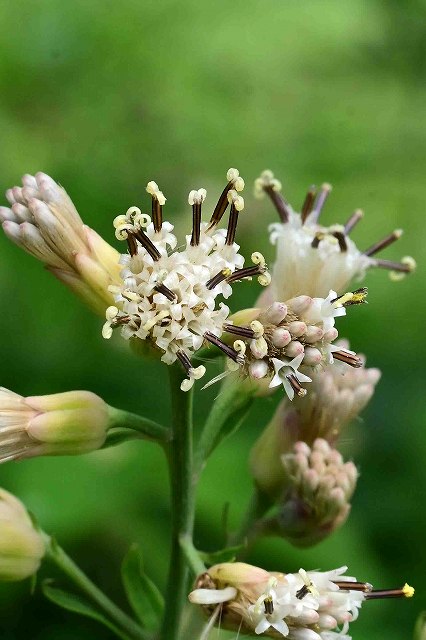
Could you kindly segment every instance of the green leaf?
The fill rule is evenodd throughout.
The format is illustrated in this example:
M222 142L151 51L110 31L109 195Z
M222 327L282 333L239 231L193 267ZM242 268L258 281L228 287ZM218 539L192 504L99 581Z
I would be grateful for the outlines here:
M144 572L141 555L138 549L137 545L132 545L122 564L122 578L124 587L128 600L136 615L144 627L153 631L157 630L161 622L164 606L164 600L159 590L149 577Z
M202 559L205 564L211 565L220 563L225 562L230 562L234 561L238 554L245 548L245 544L240 545L232 546L213 552L205 552L199 551L200 558Z
M100 611L84 598L80 596L63 590L52 585L51 580L45 580L42 585L42 590L45 596L53 603L71 612L96 620L108 628L123 640L129 640L129 636L107 619Z

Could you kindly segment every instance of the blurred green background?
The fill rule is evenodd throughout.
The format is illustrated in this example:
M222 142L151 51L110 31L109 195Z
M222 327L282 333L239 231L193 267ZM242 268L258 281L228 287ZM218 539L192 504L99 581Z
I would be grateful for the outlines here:
M168 197L167 210L181 234L189 229L188 190L205 185L211 207L229 166L238 166L248 185L268 166L282 179L286 196L298 207L308 185L328 180L335 186L324 213L324 222L344 222L355 207L364 207L367 216L352 235L363 249L396 227L405 227L405 236L382 255L392 260L410 253L419 259L417 274L401 283L389 282L386 271L369 274L369 307L355 309L339 328L384 376L362 421L343 437L342 451L357 462L361 474L348 525L329 539L309 551L296 551L280 539L258 543L250 559L270 569L329 568L348 563L351 574L385 587L402 585L407 579L418 591L410 602L369 602L352 628L353 639L404 640L410 637L417 613L425 607L426 451L424 388L424 276L426 140L426 3L422 0L230 0L83 1L3 0L0 4L0 76L0 190L18 183L23 172L46 171L66 187L86 222L115 244L111 219L133 205L150 206L143 186L154 178ZM151 444L134 443L81 458L38 459L1 466L0 485L20 496L43 524L109 594L124 602L118 574L119 562L133 540L141 543L149 573L164 586L168 551L168 497L166 469L160 452ZM32 259L2 237L0 241L0 350L1 384L26 396L80 388L95 391L113 405L139 411L163 422L168 420L164 366L143 364L118 340L106 342L100 336L101 323ZM249 449L279 398L259 402L246 426L216 452L205 473L199 493L196 542L203 549L220 546L220 515L224 502L231 501L231 521L236 524L251 490L246 464ZM0 588L0 637L4 640L108 639L112 636L95 624L52 607L25 583ZM276 219L270 204L253 201L250 185L245 194L247 211L239 235L246 256L255 248L273 257L265 226ZM256 286L241 285L233 298L234 308L251 305L257 294ZM198 418L203 418L216 392L199 395ZM41 574L51 577L53 570L46 566Z

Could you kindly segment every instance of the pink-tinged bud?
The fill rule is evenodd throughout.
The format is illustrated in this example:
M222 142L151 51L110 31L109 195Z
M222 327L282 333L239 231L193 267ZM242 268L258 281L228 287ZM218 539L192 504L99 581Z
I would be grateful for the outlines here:
M255 380L259 380L267 376L269 370L267 362L263 360L258 360L250 364L249 369L249 373L251 377Z
M84 225L71 200L63 188L45 174L39 173L34 176L27 175L23 177L23 187L15 187L6 193L12 209L1 208L0 216L5 233L13 242L45 264L48 270L64 283L99 315L104 315L106 307L113 303L113 297L109 290L109 285L121 285L119 258L119 253L109 245L94 231Z
M293 452L282 455L282 463L287 475L284 487L278 514L275 520L277 532L297 546L304 547L315 544L323 539L343 524L349 514L350 506L349 502L354 491L357 478L357 472L354 463L344 463L341 454L330 446L324 439L319 438L314 441L312 448L299 442L294 445Z
M305 334L307 329L307 325L304 322L300 321L294 321L289 323L288 328L293 337L300 337Z
M36 573L45 554L45 546L41 534L35 527L23 504L11 494L0 488L0 581L19 581L31 576Z
M305 341L309 343L314 343L322 339L324 335L324 331L319 327L318 327L311 325L312 326L308 326L304 336Z
M101 447L105 440L109 422L109 408L103 400L91 392L83 391L75 391L43 396L34 396L25 398L6 389L0 387L0 462L42 455L75 455L95 450Z
M323 357L321 352L317 348L309 347L305 347L304 353L303 364L311 366L316 366L322 361Z
M292 337L289 331L283 327L279 327L273 331L272 336L272 342L275 346L279 348L283 348L287 346L291 341Z
M299 355L304 353L304 347L302 343L296 340L292 340L286 348L286 356L290 358L294 358Z
M280 324L287 316L288 309L286 304L281 302L275 302L263 312L259 318L261 322L265 324L270 323L276 325Z

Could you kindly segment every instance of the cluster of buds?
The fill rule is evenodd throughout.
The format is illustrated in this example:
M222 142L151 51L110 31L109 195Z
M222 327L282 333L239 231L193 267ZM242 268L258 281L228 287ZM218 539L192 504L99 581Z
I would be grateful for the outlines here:
M252 309L233 315L233 325L226 324L223 330L238 337L233 346L244 358L245 374L256 380L270 378L269 387L273 388L282 385L290 401L296 396L303 397L308 393L301 383L312 382L311 378L299 370L300 366L308 367L313 372L335 361L342 362L355 368L362 367L362 361L353 351L332 343L339 335L334 325L336 317L345 315L347 306L365 302L366 288L339 296L331 290L326 298L313 298L304 295L298 296L283 303L276 302L266 309ZM252 318L250 325L240 325L246 318Z
M358 475L357 469L353 462L344 462L341 454L323 439L317 437L311 448L304 442L296 442L291 453L284 454L281 458L286 476L285 489L279 505L279 511L274 521L280 534L297 546L309 546L320 541L344 523L349 515L350 507L349 502L354 492Z
M380 259L376 257L378 253L400 238L402 231L397 229L363 251L359 250L349 234L363 217L363 211L358 209L351 215L345 224L335 224L325 228L317 222L331 189L330 184L323 184L319 190L312 186L308 191L300 212L295 212L281 194L281 183L276 179L271 171L265 170L255 182L255 195L260 198L266 195L270 197L280 217L280 222L270 225L270 241L277 246L276 260L272 274L272 286L265 295L264 303L301 294L325 296L330 289L340 292L345 290L353 279L362 279L369 268L376 267L390 270L391 279L398 280L415 269L416 263L412 257L406 256L399 262Z
M194 589L189 596L190 601L201 606L207 615L218 620L218 624L227 629L276 638L286 637L291 640L350 640L348 633L349 624L358 617L360 607L365 600L389 597L411 597L415 590L407 584L400 589L374 590L371 584L357 581L354 577L345 576L347 566L326 572L300 570L296 573L269 572L257 567L242 563L223 563L212 567L198 578Z
M75 391L43 396L23 397L0 386L0 462L42 455L76 455L96 450L104 443L109 425L108 406L101 398L88 391Z
M301 441L311 448L318 437L335 447L342 429L362 411L372 397L376 385L380 378L380 371L375 368L366 368L364 356L360 356L362 366L358 368L348 367L345 363L337 362L311 374L312 380L307 398L295 398L291 404L285 400L280 402L272 419L260 436L253 447L250 458L250 468L256 483L262 491L274 499L281 497L288 478L282 463L282 456L293 452L294 443ZM349 350L349 342L340 340L335 345L340 349Z
M48 270L64 283L97 313L103 315L106 306L114 300L108 290L109 285L120 282L119 254L92 229L83 223L73 203L64 189L46 174L39 172L34 176L26 174L22 179L23 187L16 186L7 190L6 195L11 207L0 207L0 218L4 231L8 238L27 252L43 262Z
M41 533L37 530L23 504L11 494L0 488L0 581L17 581L22 580L36 573L45 554L45 545Z
M266 286L271 282L263 256L255 251L252 256L253 266L244 267L244 260L235 241L238 218L244 207L244 201L240 193L245 183L235 168L227 171L227 183L208 222L202 222L202 207L206 198L206 189L191 190L188 201L192 208L192 229L182 249L177 248L178 243L171 224L163 219L163 209L166 199L155 182L149 182L146 189L152 200L151 217L134 206L114 220L117 238L127 241L128 252L120 257L122 282L120 286L109 286L115 298L115 304L107 309L103 334L106 339L112 335L113 329L119 327L124 338L135 338L147 341L162 353L161 360L170 365L178 359L188 375L182 384L182 390L187 391L205 372L205 366L192 367L191 358L205 343L217 346L239 367L245 360L238 351L221 340L230 310L223 302L217 303L217 297L229 298L232 293L232 285L239 281L256 277L261 285ZM228 228L217 228L229 206Z

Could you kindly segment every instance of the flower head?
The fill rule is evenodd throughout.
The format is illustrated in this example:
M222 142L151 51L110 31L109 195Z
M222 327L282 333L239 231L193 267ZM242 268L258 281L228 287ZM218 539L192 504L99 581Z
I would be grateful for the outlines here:
M346 306L364 303L366 294L365 289L339 296L331 290L326 298L312 298L308 296L298 296L285 302L275 302L266 309L252 309L236 313L224 326L224 332L238 338L234 343L234 347L245 358L240 370L252 379L269 381L269 387L274 388L281 385L290 400L296 397L304 397L308 391L301 384L311 383L313 373L321 371L323 367L336 361L341 361L355 368L360 367L362 363L360 359L355 353L333 343L338 334L334 326L336 317L346 314Z
M24 175L22 179L23 186L10 188L6 193L11 208L0 207L0 217L5 234L16 244L45 264L46 268L65 284L96 312L103 315L106 306L112 303L113 299L108 290L108 285L119 282L120 267L118 263L119 253L107 243L92 229L84 225L73 203L64 189L46 174L40 172L35 175Z
M88 391L74 391L44 396L34 396L25 398L0 386L0 462L42 455L75 455L95 450L102 446L105 440L108 426L108 407L101 398Z
M182 386L187 391L195 381L204 375L205 366L193 367L191 358L206 342L217 346L238 366L243 364L244 358L235 348L224 343L221 338L230 309L219 298L228 299L232 293L232 285L238 281L255 277L264 285L269 284L270 279L263 256L257 253L252 254L252 266L244 267L244 260L235 241L238 219L244 208L244 200L239 193L245 184L235 168L227 172L227 183L208 222L202 222L202 208L207 196L205 188L191 191L188 200L192 208L192 233L187 235L183 247L177 248L178 243L171 224L163 219L163 207L167 201L155 182L149 182L146 189L152 200L151 217L134 206L114 220L117 238L127 241L128 253L121 256L122 274L122 285L109 287L115 298L115 304L107 309L103 336L109 339L114 328L120 327L123 338L135 338L149 341L161 354L161 359L169 365L179 359L188 375ZM229 206L229 218L227 228L217 228Z
M264 171L255 183L255 194L259 197L269 195L280 217L280 222L270 225L270 241L277 246L276 260L272 273L272 285L264 294L263 303L304 294L324 297L330 289L340 292L344 291L353 279L359 280L363 279L368 269L375 267L389 269L393 280L400 279L415 269L415 261L410 257L405 257L399 263L376 258L377 254L399 238L402 234L402 230L396 230L361 252L349 235L363 215L362 210L356 210L344 225L338 224L325 227L319 224L320 214L331 190L330 184L323 184L318 191L314 186L309 189L300 213L295 212L281 195L281 184L273 175L271 171Z
M225 563L212 567L198 578L194 589L189 595L190 601L203 607L209 616L216 605L221 608L220 624L226 628L273 638L287 637L291 640L330 640L334 637L346 638L350 623L358 617L360 607L365 600L381 597L411 597L415 591L406 584L402 589L375 591L370 584L345 575L347 566L326 572L300 570L296 573L267 572L257 567L242 563Z
M286 477L283 494L278 506L278 514L275 519L277 533L285 537L297 546L309 546L322 540L344 523L349 515L351 498L355 489L358 474L355 465L351 462L344 462L340 453L321 438L317 438L311 448L304 442L296 442L291 452L283 455L281 458Z
M26 578L37 572L45 552L45 546L41 534L36 529L24 506L19 500L7 491L0 489L0 581L18 581Z

